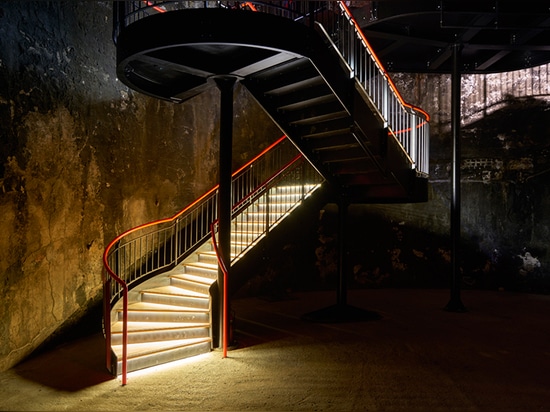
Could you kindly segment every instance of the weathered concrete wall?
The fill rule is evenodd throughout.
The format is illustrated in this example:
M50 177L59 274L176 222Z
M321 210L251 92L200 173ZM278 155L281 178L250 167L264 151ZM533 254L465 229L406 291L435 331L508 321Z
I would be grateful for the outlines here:
M172 215L217 183L219 92L214 89L182 105L176 105L137 94L117 81L115 71L115 47L112 42L111 2L38 1L34 2L0 2L0 283L0 371L10 367L32 352L55 332L75 322L101 300L102 253L109 241L123 231L140 224ZM261 110L237 87L235 114L235 165L244 162L280 135Z

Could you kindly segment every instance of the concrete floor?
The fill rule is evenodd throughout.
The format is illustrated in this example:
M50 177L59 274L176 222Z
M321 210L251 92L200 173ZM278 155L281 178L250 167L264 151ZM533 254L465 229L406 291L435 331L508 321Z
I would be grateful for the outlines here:
M434 411L550 411L550 296L484 291L462 291L462 300L469 312L451 313L442 310L450 294L444 290L384 290L349 291L348 302L351 306L375 311L382 316L380 320L333 323L308 322L301 320L301 315L335 304L335 292L294 293L288 300L273 301L257 298L236 299L233 304L236 313L235 334L239 344L225 360L218 350L189 360L129 374L127 386L105 372L102 336L95 334L66 343L0 374L0 410L213 410L242 410Z

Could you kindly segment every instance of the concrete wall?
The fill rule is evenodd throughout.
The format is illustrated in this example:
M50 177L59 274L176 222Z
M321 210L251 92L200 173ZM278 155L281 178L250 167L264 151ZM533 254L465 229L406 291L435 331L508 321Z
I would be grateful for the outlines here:
M0 371L14 365L59 331L78 321L88 311L99 306L102 293L102 253L109 241L123 231L146 222L171 216L217 183L219 94L216 88L179 106L137 94L116 80L115 47L111 39L112 21L112 2L69 1L3 2L0 6L0 301ZM242 164L281 134L241 88L236 88L234 165Z

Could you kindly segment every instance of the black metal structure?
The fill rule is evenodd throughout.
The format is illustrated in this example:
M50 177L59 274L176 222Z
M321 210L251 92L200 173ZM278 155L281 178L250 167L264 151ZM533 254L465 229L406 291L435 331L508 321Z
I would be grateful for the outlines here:
M416 1L401 0L355 1L352 12L386 69L391 72L453 73L453 44L463 44L460 71L464 74L499 72L509 71L536 66L550 62L550 5L547 1L529 0L521 2L508 0L420 0Z
M230 193L226 193L231 171L223 165L231 164L231 86L237 81L246 87L266 112L324 178L340 204L340 280L337 305L310 315L313 320L330 321L378 319L380 315L350 307L346 300L344 239L348 203L422 202L427 200L428 144L420 130L427 130L427 114L405 104L387 81L387 76L356 31L350 31L351 16L342 18L342 5L335 2L306 2L297 9L283 7L283 2L268 2L257 6L270 8L268 13L254 13L255 5L247 2L213 8L205 1L205 7L178 8L177 2L115 3L115 24L114 39L117 46L117 76L127 85L144 94L179 103L217 85L221 91L219 236L222 254L228 248L230 228ZM225 297L220 308L219 319L227 302ZM224 278L219 277L220 294ZM217 339L224 335L220 329Z
M335 2L304 2L300 14L282 7L286 2L235 2L216 9L201 7L163 13L172 2L144 2L147 11L140 6L131 14L122 1L115 4L115 41L117 45L117 75L124 83L143 93L174 102L182 102L220 83L220 79L230 78L243 84L281 129L334 189L341 205L342 235L346 215L345 203L376 203L427 201L427 176L420 174L397 140L390 138L387 122L353 77L360 66L351 68L333 48L334 42L346 42L339 34L346 22L335 18ZM350 1L350 10L386 71L453 73L453 162L451 218L452 222L453 266L450 301L446 310L464 311L460 296L460 276L457 265L460 224L460 80L462 74L500 72L536 66L550 61L550 11L547 2L527 2L520 4L506 0L473 1L431 0ZM337 309L346 309L346 287L341 273ZM254 4L277 9L276 15L242 11L255 8ZM350 50L353 55L357 52L355 43ZM415 124L402 130L416 130ZM143 12L152 14L143 19ZM228 160L221 155L220 163ZM231 106L229 100L222 108ZM221 118L228 117L229 109Z
M126 84L140 92L169 101L182 102L214 86L214 80L220 76L231 76L244 85L280 128L335 189L355 203L423 202L427 200L427 176L418 174L410 158L395 139L389 138L386 122L363 91L358 88L349 70L318 27L308 27L305 15L301 24L292 19L269 14L223 8L196 8L152 15L128 25L117 38L117 76ZM323 10L315 16L329 21L337 16L333 10Z

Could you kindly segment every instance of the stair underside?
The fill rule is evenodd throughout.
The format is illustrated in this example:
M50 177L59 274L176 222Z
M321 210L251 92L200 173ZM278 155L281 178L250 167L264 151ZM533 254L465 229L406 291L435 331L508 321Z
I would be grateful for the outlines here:
M427 200L425 177L416 176L411 163L398 142L391 139L383 145L381 139L385 124L364 93L356 93L350 75L343 63L320 33L285 18L262 13L216 9L188 9L152 16L132 24L122 32L118 40L117 55L117 74L124 83L141 92L164 99L180 102L217 85L213 80L217 76L236 75L267 113L308 159L339 192L345 194L352 203L415 202ZM353 169L360 176L354 179L349 176Z

